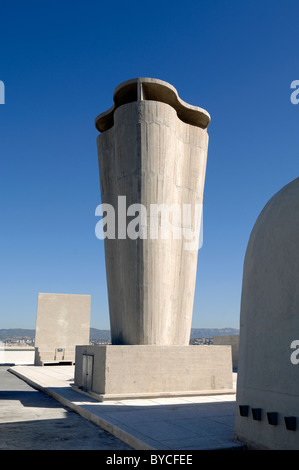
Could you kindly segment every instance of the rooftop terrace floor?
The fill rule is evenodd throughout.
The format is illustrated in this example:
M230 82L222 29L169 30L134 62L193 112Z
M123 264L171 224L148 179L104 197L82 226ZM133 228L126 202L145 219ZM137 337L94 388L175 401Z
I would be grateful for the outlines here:
M53 398L63 407L67 410L72 410L82 417L91 425L95 425L101 432L106 431L103 435L104 440L101 448L112 449L159 450L215 450L242 449L241 444L233 440L233 435L236 401L236 394L203 396L188 396L164 398L138 399L130 399L100 402L73 389L72 385L74 378L74 366L65 365L45 366L23 365L5 367L12 373L23 380L30 386ZM88 439L84 439L84 449L95 448L100 445L92 440L88 444ZM8 418L9 409L0 419L1 427ZM52 444L53 448L61 448L61 442L53 440ZM49 418L54 409L48 411L48 415L43 412L43 416ZM19 421L24 421L24 416L20 415ZM65 437L70 432L65 428ZM63 448L68 449L67 440ZM6 443L0 443L3 449ZM82 429L81 434L81 441L84 433ZM236 374L234 374L234 386L236 379ZM2 400L0 392L0 405Z

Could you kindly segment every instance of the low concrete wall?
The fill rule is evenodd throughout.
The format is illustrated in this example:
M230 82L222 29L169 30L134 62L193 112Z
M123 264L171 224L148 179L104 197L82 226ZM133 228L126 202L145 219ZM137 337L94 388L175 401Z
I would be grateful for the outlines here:
M0 346L0 364L4 365L5 364L17 364L15 365L21 364L34 364L34 355L35 353L34 348L10 348L1 347L1 344Z

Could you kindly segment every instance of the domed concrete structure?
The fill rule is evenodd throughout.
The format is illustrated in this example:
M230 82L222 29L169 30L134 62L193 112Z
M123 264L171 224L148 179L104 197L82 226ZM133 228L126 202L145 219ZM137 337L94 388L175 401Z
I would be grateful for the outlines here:
M272 197L260 214L252 231L245 256L241 304L239 365L237 387L237 410L235 428L235 438L254 447L273 449L299 449L299 432L294 425L299 419L299 366L291 360L295 340L299 340L299 178L297 178Z

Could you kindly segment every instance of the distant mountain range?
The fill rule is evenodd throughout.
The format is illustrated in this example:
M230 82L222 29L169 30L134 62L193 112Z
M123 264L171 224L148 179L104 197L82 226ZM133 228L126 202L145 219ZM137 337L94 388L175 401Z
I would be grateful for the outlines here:
M239 329L237 329L226 327L228 328L192 328L191 331L191 338L201 338L203 337L207 338L211 338L215 336L237 335L239 334Z
M35 330L33 329L26 329L14 328L12 329L0 329L0 340L4 340L8 338L29 338L33 339L35 336Z
M239 335L239 330L232 328L191 328L191 338L210 338L214 336L235 335ZM2 341L7 339L20 338L25 338L25 337L34 339L35 335L35 329L25 329L15 328L13 329L0 329L0 340ZM90 341L110 341L110 330L105 330L93 328L90 328Z

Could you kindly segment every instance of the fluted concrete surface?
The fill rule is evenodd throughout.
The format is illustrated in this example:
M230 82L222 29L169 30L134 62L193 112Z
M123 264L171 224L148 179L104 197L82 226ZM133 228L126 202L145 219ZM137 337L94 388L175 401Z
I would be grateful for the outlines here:
M193 217L191 230L195 229L194 208L202 204L205 178L208 143L207 127L210 118L205 111L188 105L175 97L174 89L167 83L150 79L141 79L137 83L137 96L125 85L118 87L115 100L118 105L96 119L97 127L105 130L97 137L101 191L101 202L114 206L117 222L120 216L118 196L126 196L126 209L133 204L142 204L146 211L146 219L141 221L141 236L131 240L125 233L119 238L117 225L115 239L105 238L105 251L112 343L120 344L189 345L192 316L198 253L196 242L191 248L183 232L184 223L183 218L184 205L191 207ZM169 210L170 230L168 238L163 239L159 231L157 240L152 238L151 227L156 219L152 217L152 205L163 205ZM173 204L180 206L181 220L176 219ZM181 237L173 236L172 230L180 229ZM160 231L162 216L158 211L157 216ZM160 87L152 91L151 85ZM119 95L124 88L123 95Z

